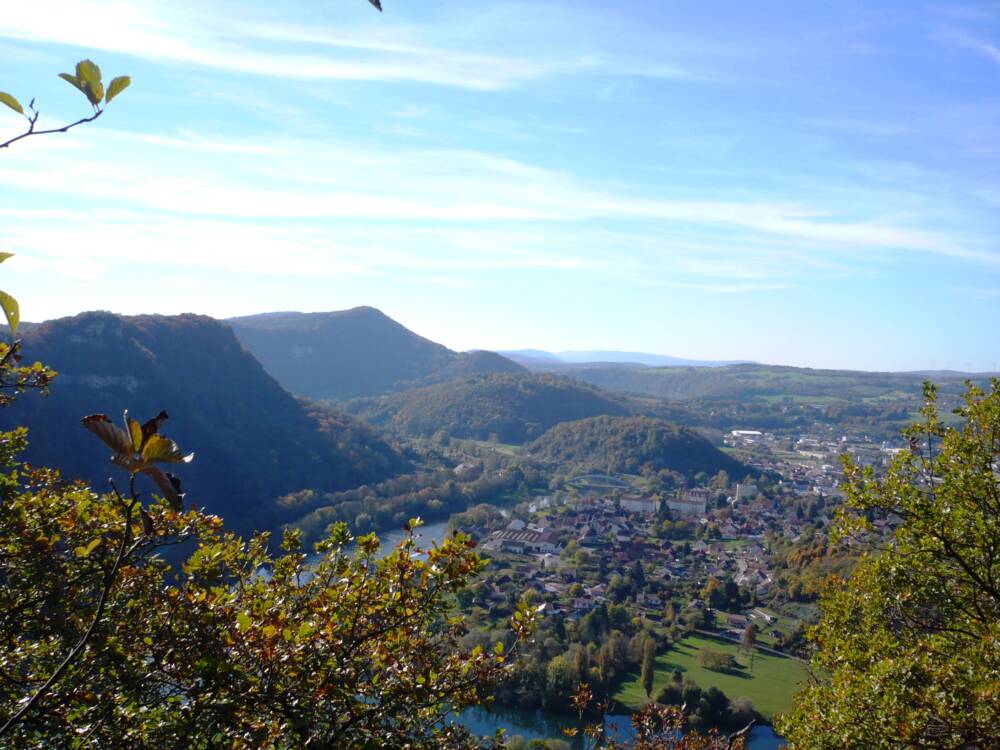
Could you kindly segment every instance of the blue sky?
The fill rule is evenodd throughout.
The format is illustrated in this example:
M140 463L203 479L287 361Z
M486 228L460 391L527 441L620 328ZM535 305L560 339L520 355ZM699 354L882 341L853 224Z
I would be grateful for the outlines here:
M57 125L86 113L84 99L55 75L87 56L100 63L106 79L127 72L135 83L97 122L66 134L27 139L0 153L0 248L18 255L4 265L3 286L21 299L26 319L39 320L98 308L127 313L193 311L220 317L272 310L334 310L367 303L451 348L622 349L704 359L743 358L773 363L870 369L998 369L1000 356L1000 4L896 2L529 2L386 0L383 15L361 0L313 2L99 2L32 0L5 14L0 26L0 89L39 103L43 125ZM0 136L19 132L18 116L0 111Z

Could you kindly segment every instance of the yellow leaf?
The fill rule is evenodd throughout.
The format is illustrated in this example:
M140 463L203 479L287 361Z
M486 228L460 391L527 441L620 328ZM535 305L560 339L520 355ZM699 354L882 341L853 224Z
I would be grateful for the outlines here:
M17 99L8 93L0 91L0 103L2 103L20 114L23 114L23 108Z
M113 79L110 83L107 90L105 101L106 103L110 103L114 97L115 97L131 84L131 80L129 76L120 76Z

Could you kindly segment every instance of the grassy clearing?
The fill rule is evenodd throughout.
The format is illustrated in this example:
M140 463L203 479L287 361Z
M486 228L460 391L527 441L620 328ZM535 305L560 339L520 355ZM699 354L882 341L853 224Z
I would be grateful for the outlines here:
M776 713L786 711L791 707L792 697L806 676L805 666L794 659L758 652L754 655L752 673L749 667L749 656L739 652L738 644L692 634L684 638L667 652L657 657L653 696L672 680L672 672L678 668L703 688L715 686L730 698L745 697L751 700L758 711L769 719ZM741 667L738 674L717 672L701 668L697 662L698 650L704 647L735 654ZM648 700L642 688L639 673L634 673L623 682L614 698L631 707L639 707Z

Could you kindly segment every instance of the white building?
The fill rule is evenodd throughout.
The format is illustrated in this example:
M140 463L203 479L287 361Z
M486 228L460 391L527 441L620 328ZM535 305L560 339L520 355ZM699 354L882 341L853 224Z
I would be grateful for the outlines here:
M651 515L657 513L659 509L659 501L652 498L632 497L634 498L622 498L620 501L620 507L627 512L640 513Z
M695 488L681 492L675 497L667 500L667 504L670 510L681 517L686 517L705 516L708 502L711 493L707 489L699 488Z

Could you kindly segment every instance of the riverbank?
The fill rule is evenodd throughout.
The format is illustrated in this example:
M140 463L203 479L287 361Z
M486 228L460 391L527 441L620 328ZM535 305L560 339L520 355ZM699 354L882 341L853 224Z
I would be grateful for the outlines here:
M575 750L583 747L581 737L570 738L564 733L564 729L582 729L587 722L570 715L537 710L497 707L491 710L483 708L470 708L460 714L456 720L478 736L493 736L498 729L504 730L507 737L520 736L527 740L538 739L563 739ZM753 728L748 745L748 750L777 750L785 745L783 741L770 726L760 725ZM605 728L609 735L626 742L632 735L631 718L626 714L609 714L604 717Z

